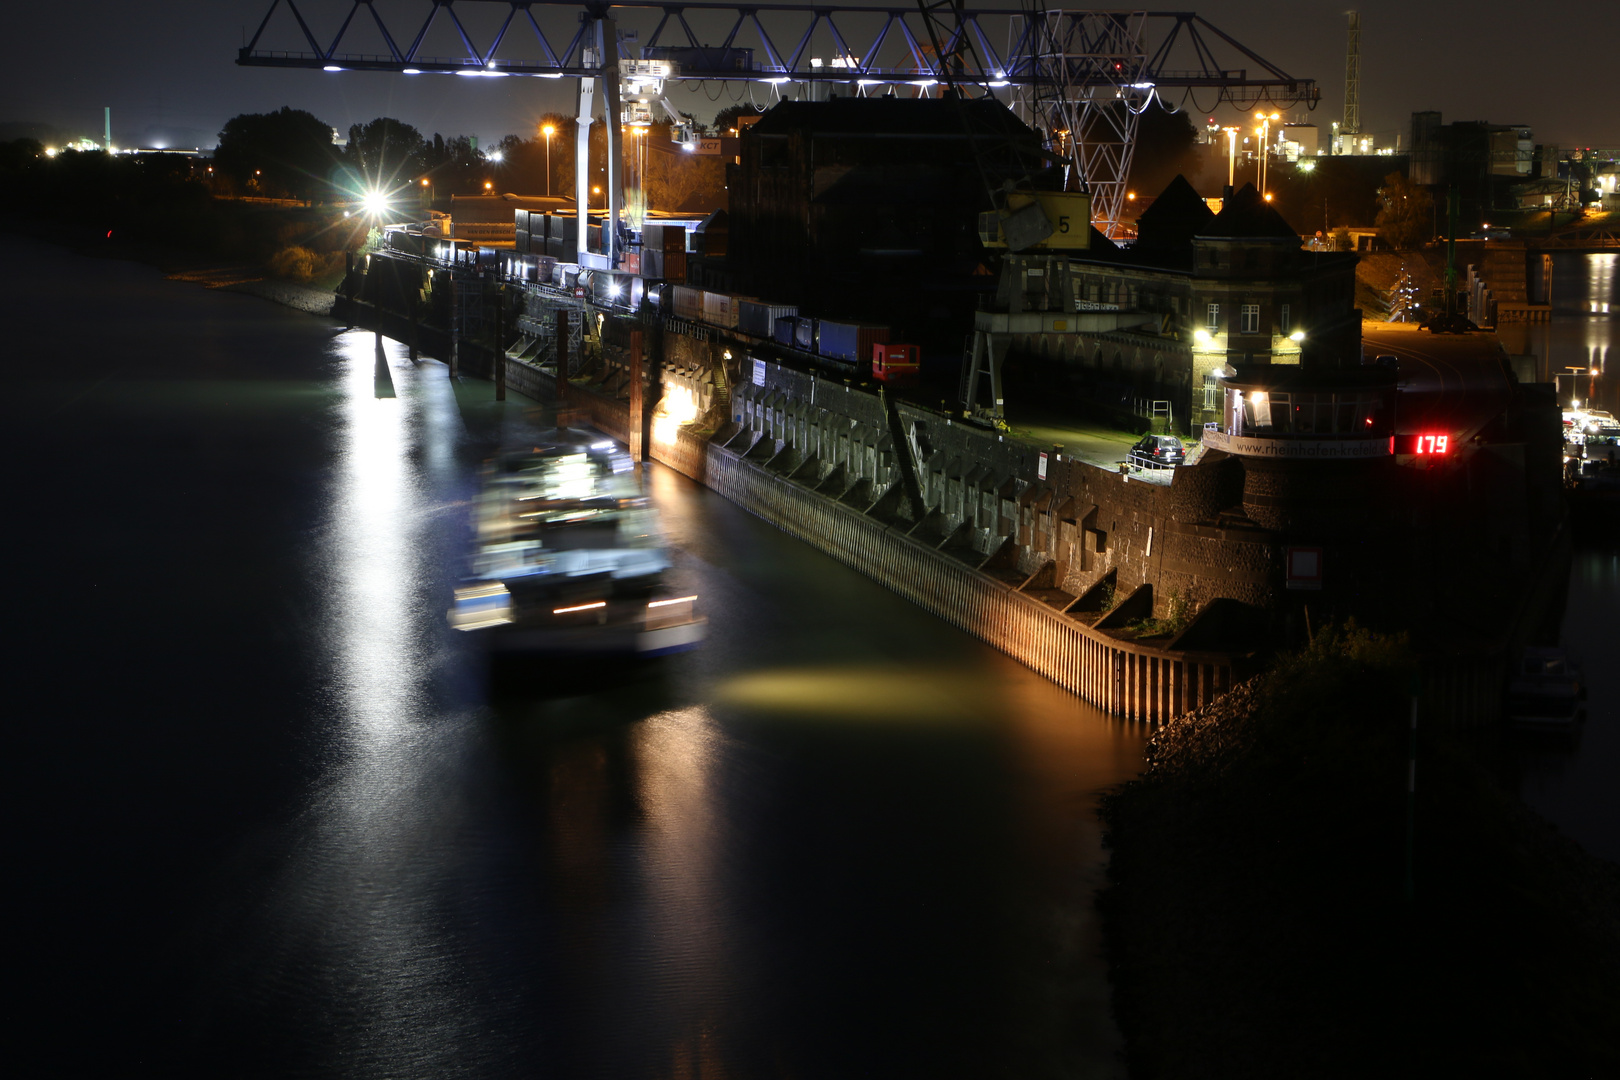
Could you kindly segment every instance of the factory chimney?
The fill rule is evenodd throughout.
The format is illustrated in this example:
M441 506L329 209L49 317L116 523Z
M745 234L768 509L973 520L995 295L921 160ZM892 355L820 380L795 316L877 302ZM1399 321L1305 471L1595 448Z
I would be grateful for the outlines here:
M112 149L110 119L110 105L104 108L104 150L110 153Z

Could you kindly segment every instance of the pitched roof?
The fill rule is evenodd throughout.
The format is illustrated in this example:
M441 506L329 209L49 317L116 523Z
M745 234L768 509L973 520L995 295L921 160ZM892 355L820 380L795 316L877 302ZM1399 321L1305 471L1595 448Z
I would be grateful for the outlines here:
M1299 235L1270 204L1264 200L1253 184L1246 184L1226 200L1220 213L1195 234L1202 238L1229 239L1287 239L1298 241Z
M1215 216L1203 199L1183 176L1178 174L1137 220L1138 235L1133 250L1145 251L1176 250L1187 248L1194 236L1199 234Z

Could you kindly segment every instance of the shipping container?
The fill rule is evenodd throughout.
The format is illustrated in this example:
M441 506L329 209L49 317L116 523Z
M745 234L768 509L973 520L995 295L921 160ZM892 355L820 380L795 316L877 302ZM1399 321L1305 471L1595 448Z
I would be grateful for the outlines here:
M684 283L687 279L687 256L685 252L675 253L664 252L662 256L662 266L663 272L660 276L665 280L678 283Z
M641 250L632 250L624 254L622 262L622 270L626 273L639 276L643 273L642 254Z
M777 343L786 346L793 346L795 342L796 325L799 320L796 316L783 316L776 319L773 325L772 339Z
M673 288L673 313L675 317L695 321L703 321L704 313L704 291L679 284Z
M514 211L515 227L518 232L527 232L531 230L531 213L528 209L519 208Z
M875 378L888 383L909 382L920 373L919 351L917 346L908 344L892 344L878 343L873 346L872 372Z
M642 247L642 273L646 278L663 280L665 276L664 271L665 265L663 252L656 249Z
M737 328L741 303L745 298L725 293L708 291L704 293L703 309L705 321L713 325L728 328Z
M743 300L740 305L737 326L743 332L761 338L772 338L775 321L781 317L797 315L797 305L775 304L752 300Z
M808 352L814 352L817 338L817 324L819 320L810 317L798 316L794 322L794 338L792 343L795 348Z
M871 362L874 344L887 342L890 329L886 326L874 326L834 320L821 319L817 328L815 352L819 355L853 364L866 364Z
M643 248L649 250L655 250L669 254L677 254L686 252L686 231L683 225L656 223L648 223L643 226Z

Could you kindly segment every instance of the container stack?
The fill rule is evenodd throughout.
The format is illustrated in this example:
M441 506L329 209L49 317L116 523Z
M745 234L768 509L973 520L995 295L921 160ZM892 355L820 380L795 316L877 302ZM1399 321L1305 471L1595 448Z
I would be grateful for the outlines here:
M528 209L519 209L515 210L515 251L521 254L527 254L532 251L531 242L531 213Z
M648 223L643 226L642 272L647 277L680 283L686 280L686 231L683 225Z

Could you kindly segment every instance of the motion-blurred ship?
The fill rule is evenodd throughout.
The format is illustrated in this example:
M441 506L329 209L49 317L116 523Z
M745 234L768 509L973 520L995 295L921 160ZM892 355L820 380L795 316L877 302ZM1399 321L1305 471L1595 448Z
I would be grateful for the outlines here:
M454 628L484 637L492 652L657 655L693 648L704 638L705 620L696 614L696 596L671 596L663 581L671 562L657 518L630 458L616 444L592 433L559 428L540 448L501 454L485 465L476 513L477 540L470 576L457 591L448 619Z

